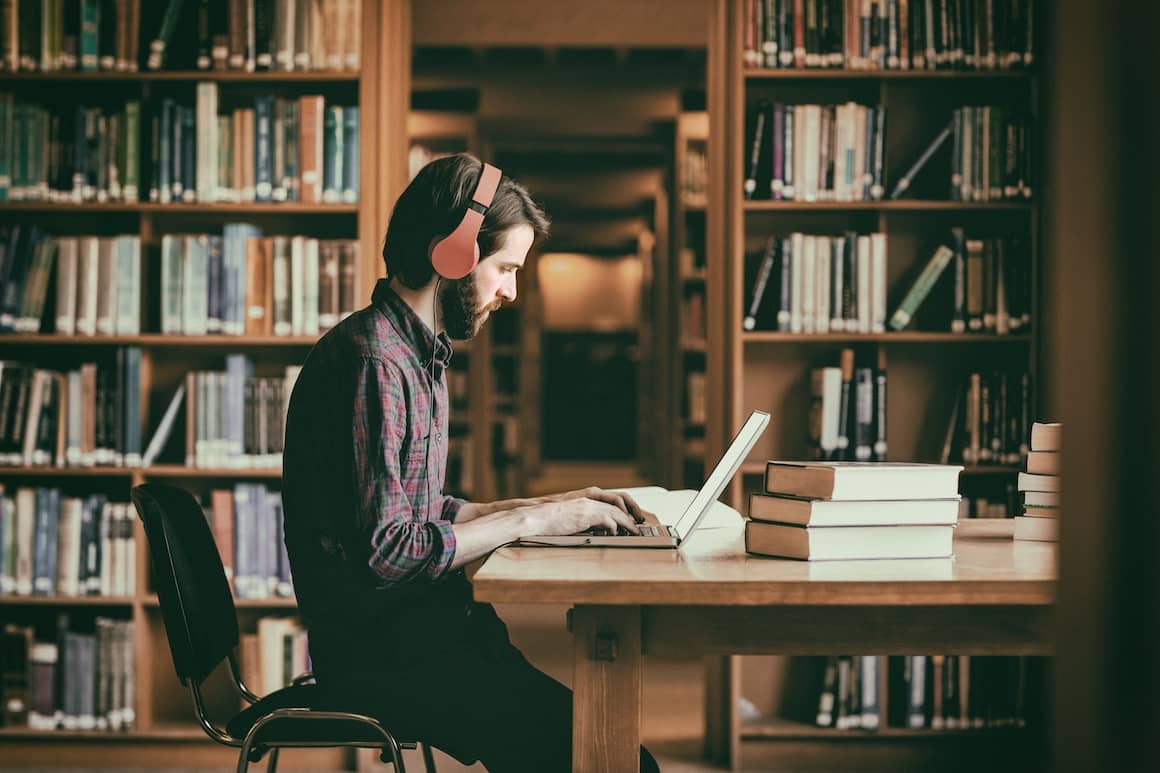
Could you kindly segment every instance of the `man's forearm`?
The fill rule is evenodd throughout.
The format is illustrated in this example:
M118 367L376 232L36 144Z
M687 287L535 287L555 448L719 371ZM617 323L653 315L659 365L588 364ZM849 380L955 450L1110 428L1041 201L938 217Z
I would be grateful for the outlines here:
M481 517L501 512L510 511L520 508L544 503L548 499L542 498L523 498L502 500L488 503L470 502L463 504L455 517L455 524L464 524Z
M501 545L526 537L537 534L535 511L531 506L505 508L501 511L474 516L465 523L459 517L452 526L456 541L455 554L449 569L458 568L488 554ZM461 516L469 504L460 510ZM511 502L532 500L507 500Z

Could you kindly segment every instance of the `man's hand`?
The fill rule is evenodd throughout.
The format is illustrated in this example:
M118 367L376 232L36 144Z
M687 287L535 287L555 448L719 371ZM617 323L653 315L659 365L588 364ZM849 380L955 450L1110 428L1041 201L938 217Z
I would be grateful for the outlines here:
M543 497L542 500L548 502L561 502L576 499L585 498L614 505L625 514L631 516L637 523L645 521L643 511L631 496L624 492L607 490L594 486Z
M644 520L638 505L627 495L593 489L594 496L587 496L584 490L546 497L543 503L527 507L525 514L529 521L530 530L527 536L551 536L576 534L591 528L604 528L615 534L620 529L639 535L638 523Z

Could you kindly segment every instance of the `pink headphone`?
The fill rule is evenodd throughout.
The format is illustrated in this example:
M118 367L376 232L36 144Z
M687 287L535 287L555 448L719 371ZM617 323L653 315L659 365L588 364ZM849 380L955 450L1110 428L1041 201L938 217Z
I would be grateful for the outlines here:
M493 200L502 176L502 170L485 162L480 177L464 216L456 229L436 244L432 252L432 265L438 274L447 279L459 279L471 272L480 258L477 238L485 216Z

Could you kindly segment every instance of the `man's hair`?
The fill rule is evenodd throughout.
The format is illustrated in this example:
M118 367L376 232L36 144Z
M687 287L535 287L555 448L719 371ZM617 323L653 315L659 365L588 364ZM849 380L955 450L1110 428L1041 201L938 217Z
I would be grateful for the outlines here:
M390 219L382 253L388 278L398 277L402 284L413 289L425 286L434 275L429 253L435 239L445 237L457 227L463 217L482 172L482 161L469 154L461 153L434 160L423 167L397 200ZM481 261L502 249L510 228L525 224L531 226L538 241L548 235L549 219L523 187L505 175L501 179L492 203L485 216L478 237Z

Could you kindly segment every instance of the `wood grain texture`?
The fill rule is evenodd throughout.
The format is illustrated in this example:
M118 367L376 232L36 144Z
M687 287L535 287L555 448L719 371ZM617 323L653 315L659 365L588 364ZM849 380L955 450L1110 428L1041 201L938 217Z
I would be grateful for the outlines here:
M641 667L641 615L639 607L581 607L575 609L572 621L574 638L573 727L573 769L579 771L639 771L640 724L643 681ZM615 636L617 651L613 660L597 660L597 639L601 636Z
M682 550L506 548L494 554L474 577L475 598L491 602L657 605L827 605L908 606L918 604L941 605L1051 605L1055 596L1057 546L1052 543L1033 543L975 537L962 533L955 540L955 558L824 562L805 562L746 555L739 520L734 528L698 531Z

